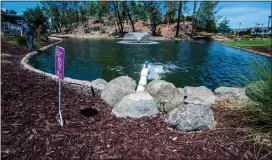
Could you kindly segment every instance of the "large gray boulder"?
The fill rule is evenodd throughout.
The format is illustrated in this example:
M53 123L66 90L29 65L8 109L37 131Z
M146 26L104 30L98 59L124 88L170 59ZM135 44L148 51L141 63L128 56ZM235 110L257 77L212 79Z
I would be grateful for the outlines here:
M214 90L214 92L216 96L216 102L220 104L223 103L243 103L249 101L249 99L246 95L245 88L241 88L227 87L219 87Z
M136 92L135 94L131 94L126 96L118 103L113 107L112 112L115 116L120 117L124 117L139 118L145 116L156 116L154 115L158 114L158 110L156 106L156 104L154 100L149 93L145 92Z
M184 95L185 97L184 89L182 88L178 88L179 92L180 92L180 96L182 100L183 102L184 100Z
M101 94L101 98L107 102L110 106L113 106L119 102L125 96L132 93L135 93L136 84L134 80L131 78L127 76L122 76L114 79L108 83L106 85Z
M91 84L95 89L102 90L104 89L107 83L108 82L103 79L99 79L101 78L91 81Z
M154 80L147 84L146 92L148 92L155 100L158 108L162 111L169 112L175 108L182 103L183 103L184 96L182 94L172 83L167 82L163 80Z
M185 97L184 102L186 103L193 104L197 104L210 105L215 103L216 98L212 91L204 86L196 87L190 87L186 86L185 88L184 86L184 91Z
M177 130L184 131L188 131L203 130L212 129L214 126L214 121L213 112L209 105L205 105L191 104L187 104L185 105L183 104L176 108L169 113L168 119L167 121L169 126L176 128Z

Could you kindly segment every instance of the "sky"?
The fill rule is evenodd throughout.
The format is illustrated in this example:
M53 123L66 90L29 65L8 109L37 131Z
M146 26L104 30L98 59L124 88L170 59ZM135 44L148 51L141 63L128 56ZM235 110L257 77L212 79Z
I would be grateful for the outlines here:
M239 27L239 23L241 23L240 29L241 28L254 27L256 23L263 24L264 27L267 27L268 23L268 16L272 14L271 13L272 8L271 1L269 2L223 2L221 1L218 5L219 10L218 15L222 16L223 17L219 21L226 17L229 21L229 26L234 29L238 29ZM33 2L35 1L29 2L9 2L5 1L5 2L1 1L2 6L0 7L10 10L12 9L16 11L18 15L22 15L26 8L32 8L38 5L39 1ZM190 2L187 4L189 8L192 8L193 4L194 3Z

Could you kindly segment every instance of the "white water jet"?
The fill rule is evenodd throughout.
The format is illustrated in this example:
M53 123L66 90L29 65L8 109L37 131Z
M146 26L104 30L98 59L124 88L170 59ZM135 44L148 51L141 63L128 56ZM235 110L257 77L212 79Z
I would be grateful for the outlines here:
M148 32L129 32L124 39L124 40L118 42L118 43L127 44L157 44L159 43L155 41L151 41L151 39L150 38L146 40L141 40L145 37L150 36L150 33ZM127 40L130 39L131 39L130 36L135 37L135 39L138 41L131 40Z
M136 36L136 38L138 42L144 37L149 35L149 33L147 32L129 32L128 35L133 35L135 38Z

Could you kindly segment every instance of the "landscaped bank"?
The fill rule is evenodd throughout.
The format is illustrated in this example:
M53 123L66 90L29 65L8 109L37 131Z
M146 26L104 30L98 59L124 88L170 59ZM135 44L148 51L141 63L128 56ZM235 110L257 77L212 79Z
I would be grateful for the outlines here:
M12 55L1 58L12 63L2 64L1 74L2 100L2 111L1 115L2 125L2 142L1 146L2 150L2 158L9 159L123 159L196 159L200 158L205 159L241 159L245 158L250 159L258 158L271 159L270 148L255 142L248 128L248 124L243 121L241 114L231 109L212 106L216 128L212 130L207 130L199 132L178 132L168 127L166 120L165 114L154 117L145 117L137 119L125 118L119 118L112 114L112 108L103 100L98 96L94 97L77 92L65 84L63 87L63 114L66 123L64 129L59 125L56 119L58 103L58 86L57 82L43 75L25 69L20 65L21 59L25 56L26 51L6 45L2 45L2 53Z
M272 57L272 38L262 38L264 39L259 38L257 39L244 40L234 41L230 41L224 42L225 45L236 48L241 49L247 51L253 52L254 53L263 55L268 57Z

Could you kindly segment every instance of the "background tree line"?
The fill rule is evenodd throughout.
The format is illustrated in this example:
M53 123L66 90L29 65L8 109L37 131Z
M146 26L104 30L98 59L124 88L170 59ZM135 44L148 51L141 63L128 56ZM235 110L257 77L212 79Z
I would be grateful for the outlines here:
M129 23L133 31L137 30L134 25L136 21L141 20L149 27L153 35L156 35L157 26L164 23L171 24L176 23L176 36L179 36L180 26L181 22L190 21L192 22L192 35L197 31L206 31L208 32L229 31L228 21L226 19L219 23L218 22L219 16L217 16L218 9L217 8L218 2L211 1L207 2L194 0L193 3L193 8L189 8L188 1L177 1L173 2L167 1L123 1L103 1L91 2L83 1L85 2L73 1L42 1L40 5L32 9L27 9L23 14L32 21L37 28L40 28L40 34L45 33L47 28L51 31L60 32L73 28L75 28L79 25L88 26L88 19L97 19L104 25L115 25L121 35L124 35L124 24ZM218 28L216 24L220 24Z

